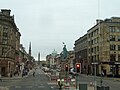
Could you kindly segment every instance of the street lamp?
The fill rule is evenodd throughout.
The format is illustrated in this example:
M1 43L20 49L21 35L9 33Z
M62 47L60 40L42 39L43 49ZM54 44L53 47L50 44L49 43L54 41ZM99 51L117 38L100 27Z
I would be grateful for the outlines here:
M98 62L93 62L92 64L94 67L94 90L96 90L97 83L96 80L96 65L98 65Z

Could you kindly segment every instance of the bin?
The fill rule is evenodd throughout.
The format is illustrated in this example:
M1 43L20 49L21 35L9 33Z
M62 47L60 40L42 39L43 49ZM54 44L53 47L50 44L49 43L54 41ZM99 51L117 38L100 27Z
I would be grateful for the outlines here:
M87 84L79 84L79 90L87 90Z

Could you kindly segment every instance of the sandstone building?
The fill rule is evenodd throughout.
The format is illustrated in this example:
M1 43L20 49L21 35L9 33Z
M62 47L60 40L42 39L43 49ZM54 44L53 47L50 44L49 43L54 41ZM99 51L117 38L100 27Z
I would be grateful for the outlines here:
M9 74L14 72L16 66L17 58L17 57L19 53L20 37L21 35L14 21L14 16L12 16L10 15L11 11L11 10L2 9L0 13L0 74L1 72L2 76L6 76L9 75Z
M87 63L88 67L90 65L87 72L91 73L89 74L94 74L99 75L103 72L106 75L111 75L116 76L120 75L120 17L112 17L109 19L101 20L97 20L97 21L96 25L91 28L87 31L87 40L83 41L85 42L88 44L81 44L84 42L82 41L83 37L77 40L76 39L75 46L75 52L82 52L85 46L87 45L87 54L85 53L86 51L84 51L85 54L83 55L87 55ZM78 58L82 58L82 60L86 59L86 56L84 59L82 55L84 53L76 53L79 54L76 58L79 56L81 56ZM79 43L76 42L80 41L79 42ZM82 61L81 63L83 63Z

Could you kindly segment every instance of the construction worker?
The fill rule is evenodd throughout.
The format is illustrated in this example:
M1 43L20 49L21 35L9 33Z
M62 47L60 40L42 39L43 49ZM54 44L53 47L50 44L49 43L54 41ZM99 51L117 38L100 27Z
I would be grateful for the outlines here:
M61 79L59 80L58 81L59 90L62 90L63 82Z

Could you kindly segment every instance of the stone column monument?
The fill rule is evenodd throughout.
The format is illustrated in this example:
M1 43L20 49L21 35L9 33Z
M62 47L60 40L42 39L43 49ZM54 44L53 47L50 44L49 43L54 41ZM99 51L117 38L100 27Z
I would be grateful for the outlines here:
M59 76L60 79L62 79L66 78L67 71L66 73L65 69L65 65L67 62L67 60L68 52L65 44L63 42L64 45L63 50L61 54L61 68Z

